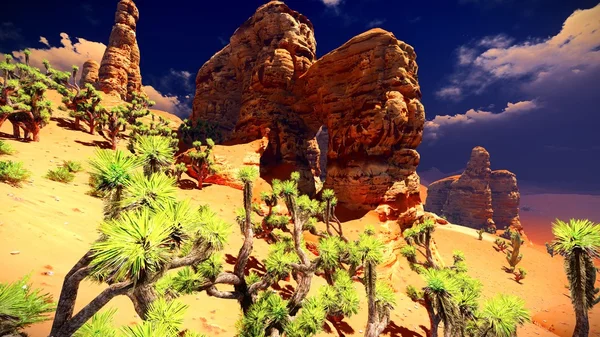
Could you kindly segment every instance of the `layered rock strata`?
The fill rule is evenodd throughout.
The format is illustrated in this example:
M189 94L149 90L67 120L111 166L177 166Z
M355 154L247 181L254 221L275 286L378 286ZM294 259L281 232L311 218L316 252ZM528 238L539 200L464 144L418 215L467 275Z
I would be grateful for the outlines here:
M99 72L99 89L106 93L115 93L125 100L130 100L133 92L140 93L142 89L140 66L140 51L137 43L136 34L136 28L139 17L139 12L135 4L132 0L122 0L118 3L115 18L115 23L111 32L108 45L103 56Z
M522 229L519 218L519 210L520 194L518 188L516 176L510 172L505 170L491 171L490 154L482 147L475 147L472 151L470 159L465 170L461 175L444 178L429 185L425 210L445 217L449 222L475 228L485 228L494 226L502 230L507 226L520 230Z
M420 158L416 149L421 141L425 117L417 75L416 55L412 47L396 39L392 33L379 29L373 29L355 37L340 47L317 60L313 26L306 17L288 8L283 2L272 1L262 6L233 34L229 44L202 66L197 75L192 121L206 120L217 124L220 133L230 142L245 142L261 138L267 133L269 145L261 159L262 169L268 169L282 163L293 164L302 174L304 192L314 192L314 177L319 175L323 168L318 167L320 152L315 136L323 125L327 128L328 137L325 187L335 189L341 204L350 209L371 209L382 203L391 204L401 212L420 203L419 182L416 170Z

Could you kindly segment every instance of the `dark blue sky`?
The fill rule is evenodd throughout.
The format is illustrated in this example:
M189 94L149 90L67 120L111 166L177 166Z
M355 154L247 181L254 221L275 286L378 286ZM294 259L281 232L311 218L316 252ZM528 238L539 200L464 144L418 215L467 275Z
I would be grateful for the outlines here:
M493 168L505 168L513 171L523 180L579 190L600 191L600 141L597 130L600 125L600 61L600 32L588 31L583 43L568 54L583 53L574 58L564 56L547 41L560 33L566 19L578 9L591 10L599 1L577 0L456 0L407 2L396 0L343 0L335 6L324 4L324 0L287 0L287 5L308 17L314 24L319 57L374 25L386 29L416 48L419 78L428 120L433 120L436 115L457 115L473 109L480 114L468 123L447 123L440 126L434 140L429 139L418 149L422 156L422 170L435 166L447 173L464 167L472 146L483 145L491 152ZM142 58L141 67L144 84L153 86L164 94L183 96L193 93L193 77L202 64L221 48L235 30L265 1L255 0L220 1L137 0L141 16L137 31ZM9 52L27 47L46 48L38 42L41 35L47 37L52 46L60 45L59 33L67 33L72 39L81 38L106 44L110 33L117 1L39 1L5 1L0 12L0 52ZM472 60L492 48L500 48L509 61L477 63ZM599 26L600 16L596 11L586 17L577 17L579 24L572 25L576 29L587 29L581 22ZM193 76L186 84L170 70L191 72ZM532 65L531 53L539 53L540 66ZM500 114L506 110L512 113L488 118L483 113ZM509 109L507 103L531 103ZM501 67L507 64L513 68L507 72ZM542 82L553 75L556 80Z

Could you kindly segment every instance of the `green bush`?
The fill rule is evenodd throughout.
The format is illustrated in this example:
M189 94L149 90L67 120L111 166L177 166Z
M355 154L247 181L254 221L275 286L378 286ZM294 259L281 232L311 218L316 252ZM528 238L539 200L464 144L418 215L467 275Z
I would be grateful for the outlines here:
M14 154L15 152L11 145L5 142L0 140L0 155L7 155Z
M55 310L51 295L47 294L42 294L39 289L32 289L27 277L12 283L0 283L0 336L15 334L19 333L19 330L32 324L44 321L51 318L45 315Z
M9 161L0 161L0 181L16 186L20 186L20 183L24 181L31 176L31 172L23 167L23 162L16 162L8 160Z
M49 170L46 176L47 179L59 182L66 183L72 182L75 176L72 172L68 169L64 167L60 167L53 170Z
M82 171L83 169L82 164L76 161L64 161L62 167L68 170L68 171L72 173L76 173Z

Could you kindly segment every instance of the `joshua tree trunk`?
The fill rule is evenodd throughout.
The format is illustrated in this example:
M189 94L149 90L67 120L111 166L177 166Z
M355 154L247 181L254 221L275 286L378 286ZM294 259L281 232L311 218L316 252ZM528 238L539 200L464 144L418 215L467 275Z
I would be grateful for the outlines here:
M152 303L158 299L158 296L155 291L151 284L146 284L135 287L130 293L126 294L131 300L134 306L136 312L139 316L143 320L147 319L147 314L149 310Z
M54 337L63 326L72 316L80 282L89 274L89 270L88 266L92 259L92 252L88 251L73 267L65 276L62 287L50 335Z
M575 330L574 328L573 337L588 337L589 333L589 322L588 311L583 301L589 290L585 289L584 274L581 272L587 268L584 253L580 250L574 250L572 255L565 260L565 265L568 264L567 269L567 275L570 282L571 297L573 302L576 319Z
M35 142L39 142L40 140L39 134L40 132L40 125L37 123L33 122L31 127L32 139ZM26 131L26 136L24 137L28 138L28 134L27 136L28 131Z
M365 333L365 337L378 337L386 328L389 322L389 315L380 315L377 307L376 298L376 283L377 279L375 266L368 262L365 268L365 283L368 299L368 321Z
M251 295L248 291L248 287L245 281L245 272L246 266L253 248L253 230L251 220L252 196L252 182L246 182L243 189L244 197L245 218L243 231L244 233L244 243L240 249L236 263L234 267L234 274L241 280L240 284L234 286L235 291L242 295L239 300L241 306L244 313L248 311L253 302ZM197 181L201 184L201 178Z
M424 305L428 313L428 315L430 322L430 333L429 331L428 337L438 337L438 329L440 321L439 317L436 315L433 308L431 299L426 295L424 296L426 296L424 300Z
M17 122L12 122L11 120L13 131L13 137L16 139L20 139L21 137L20 128Z

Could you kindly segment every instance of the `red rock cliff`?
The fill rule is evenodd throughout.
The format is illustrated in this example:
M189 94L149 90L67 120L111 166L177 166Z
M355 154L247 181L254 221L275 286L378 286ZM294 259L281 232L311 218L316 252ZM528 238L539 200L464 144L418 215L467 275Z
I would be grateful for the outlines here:
M374 29L353 38L342 46L319 59L315 59L316 44L312 25L306 17L290 9L282 2L272 1L262 6L235 32L227 46L206 62L197 74L192 120L202 119L216 122L225 138L230 141L248 141L257 139L268 133L269 145L262 159L262 167L268 167L281 163L293 163L305 179L313 179L320 171L316 164L318 156L315 135L322 126L326 126L328 131L327 171L325 186L336 190L341 203L350 208L372 208L382 203L395 204L401 211L419 202L419 179L415 171L420 159L416 149L421 141L425 117L417 77L416 55L412 47L396 39L392 33L379 29ZM309 182L304 186L308 193L313 185Z

